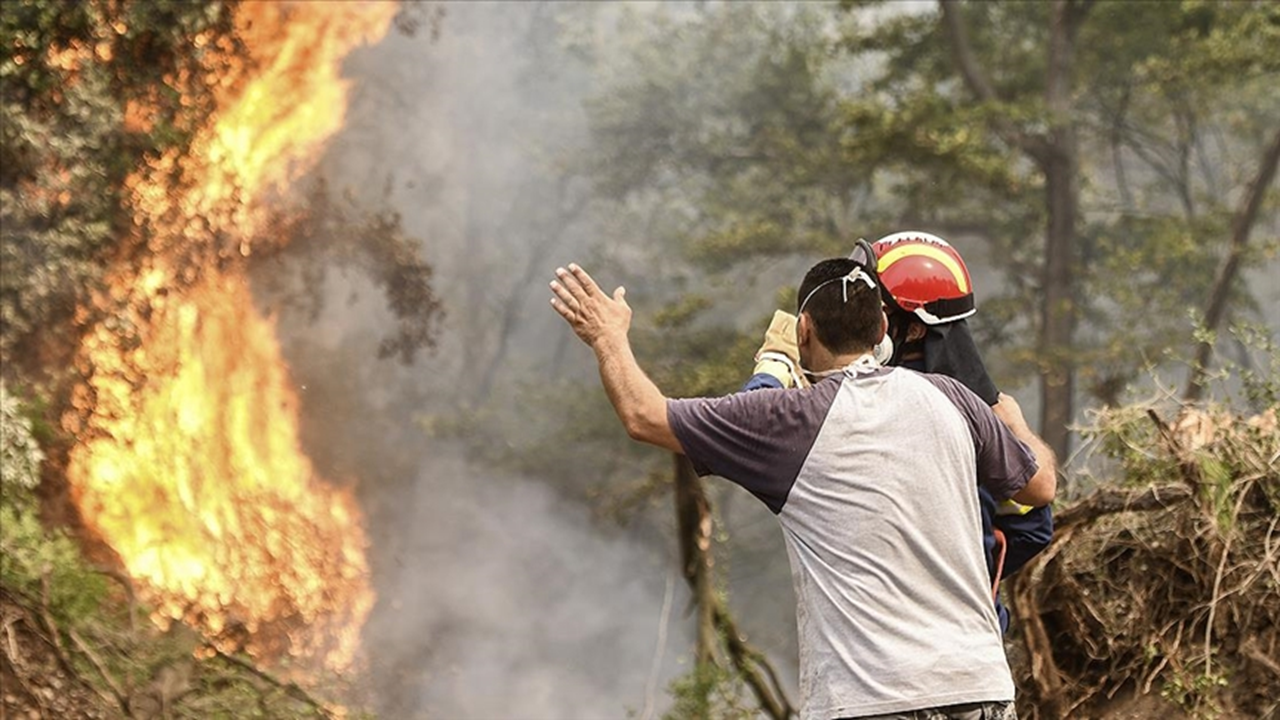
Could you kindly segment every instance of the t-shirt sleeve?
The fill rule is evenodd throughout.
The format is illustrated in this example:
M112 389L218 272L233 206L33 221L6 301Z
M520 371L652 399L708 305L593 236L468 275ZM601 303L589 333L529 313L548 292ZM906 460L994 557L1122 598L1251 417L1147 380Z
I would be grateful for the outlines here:
M1013 434L984 401L963 385L950 377L927 374L923 376L946 394L968 423L975 443L978 482L998 500L1007 499L1022 489L1039 468L1030 448Z
M738 484L757 496L775 513L780 512L812 446L841 382L834 379L803 390L782 390L764 389L716 398L668 400L667 410L671 428L699 475L715 474Z

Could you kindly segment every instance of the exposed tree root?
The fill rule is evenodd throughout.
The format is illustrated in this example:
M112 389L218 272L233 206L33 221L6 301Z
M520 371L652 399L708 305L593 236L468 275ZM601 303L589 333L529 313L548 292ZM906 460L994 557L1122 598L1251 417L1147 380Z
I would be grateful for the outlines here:
M1118 453L1126 484L1105 487L1059 512L1053 544L1009 582L1006 588L1016 631L1030 658L1022 684L1022 712L1029 718L1094 717L1102 705L1122 691L1145 695L1155 692L1190 716L1261 717L1280 694L1280 664L1274 660L1280 640L1280 534L1277 529L1280 476L1274 411L1248 420L1187 408L1176 423L1166 424L1153 412L1145 414L1145 442L1132 442L1139 420L1104 417L1103 431L1123 435L1131 453Z

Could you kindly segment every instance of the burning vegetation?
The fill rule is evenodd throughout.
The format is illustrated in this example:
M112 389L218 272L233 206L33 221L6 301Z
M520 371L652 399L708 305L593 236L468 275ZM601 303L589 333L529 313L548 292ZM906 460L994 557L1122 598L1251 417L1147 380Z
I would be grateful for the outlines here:
M338 484L319 475L300 445L298 394L277 345L273 323L255 308L242 259L286 240L270 234L269 222L296 211L281 201L293 180L312 168L325 142L343 124L347 87L339 71L347 52L384 36L396 11L394 3L244 3L234 19L250 60L209 81L220 83L216 115L195 136L188 152L168 151L126 179L135 234L125 243L104 290L78 314L90 326L75 365L85 379L74 394L63 428L80 439L70 454L66 473L84 524L113 550L160 625L179 620L201 630L218 652L244 651L264 662L291 659L294 666L346 671L357 661L359 632L374 602L365 555L367 540L351 477ZM125 116L136 127L151 123L146 106L133 103Z

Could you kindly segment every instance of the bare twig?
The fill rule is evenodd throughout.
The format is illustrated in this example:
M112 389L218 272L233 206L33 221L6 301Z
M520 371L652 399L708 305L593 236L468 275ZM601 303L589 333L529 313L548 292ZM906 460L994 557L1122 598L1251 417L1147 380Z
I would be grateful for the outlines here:
M674 580L673 573L668 573L662 608L660 614L658 629L658 635L653 659L651 665L649 679L646 686L645 705L641 715L641 720L649 720L653 711L657 679L662 657L665 653L667 630L672 603Z
M62 669L70 675L76 676L76 673L62 645L59 628L53 617L49 607L50 588L49 575L47 571L42 577L41 582L42 593L40 610L41 618L50 637L50 644L55 651L55 655Z
M1263 667L1269 670L1280 680L1280 664L1274 658L1269 656L1259 648L1256 639L1251 637L1242 644L1240 649L1243 655Z
M128 599L130 630L137 633L137 598L132 579L127 575L115 568L100 565L92 567L94 571L114 580L123 588Z
M49 606L50 590L49 575L46 571L41 580L41 587L42 593L40 610L41 618L49 635L50 645L54 650L59 665L68 676L75 679L98 694L109 702L115 702L126 716L130 716L127 701L117 692L115 697L107 694L83 679L73 666L69 656L61 641L61 632L53 616ZM117 689L113 686L113 692Z
M3 626L8 641L9 657L11 662L18 667L24 664L18 649L13 628L13 624L20 617L14 616L5 618Z
M1154 409L1148 408L1147 415L1155 425L1170 455L1178 462L1180 471L1183 479L1190 489L1199 496L1203 496L1203 478L1199 466L1189 455L1167 425L1159 416Z
M132 718L128 698L93 650L80 637L74 630L69 630L68 635L80 651L87 657L109 688L114 697L98 692L107 700L114 701L118 708L128 716Z
M1221 555L1215 575L1209 608L1208 619L1206 623L1204 644L1205 664L1205 676L1211 676L1212 650L1212 642L1214 623L1218 605L1223 596L1221 592L1221 586L1235 533L1228 533L1223 546L1220 551ZM1237 501L1233 513L1233 519L1240 516L1241 510L1248 493L1246 489L1238 493Z

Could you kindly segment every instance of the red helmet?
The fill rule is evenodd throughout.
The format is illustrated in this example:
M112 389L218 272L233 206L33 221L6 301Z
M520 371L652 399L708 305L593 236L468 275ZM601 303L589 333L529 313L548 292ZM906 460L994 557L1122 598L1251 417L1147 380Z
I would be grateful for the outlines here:
M878 259L878 273L887 301L906 312L913 313L928 325L944 324L965 318L975 313L976 309L970 276L962 257L948 242L934 235L922 232L908 231L891 234L878 240L872 246Z

